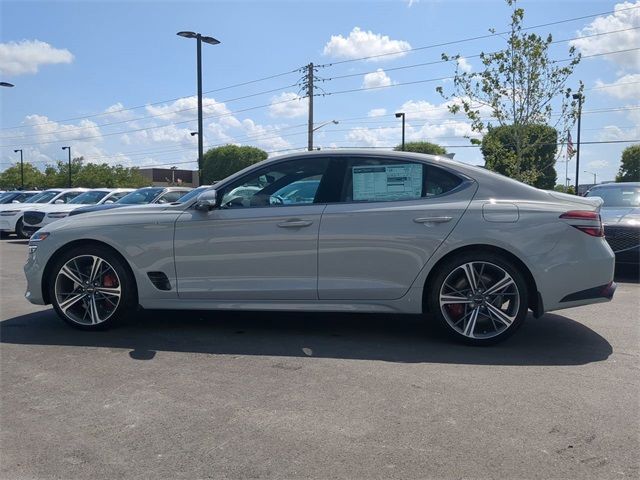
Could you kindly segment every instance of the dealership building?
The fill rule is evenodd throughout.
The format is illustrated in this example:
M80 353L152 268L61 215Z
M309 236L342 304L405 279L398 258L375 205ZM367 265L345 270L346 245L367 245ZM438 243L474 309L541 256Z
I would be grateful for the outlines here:
M139 171L141 175L155 186L180 186L195 187L199 186L199 176L197 170L184 170L173 168L140 168Z

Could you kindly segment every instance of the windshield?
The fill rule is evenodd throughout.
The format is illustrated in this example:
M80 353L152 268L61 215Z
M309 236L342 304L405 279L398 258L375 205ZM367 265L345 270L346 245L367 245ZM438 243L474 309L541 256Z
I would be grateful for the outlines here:
M78 196L69 202L69 204L96 204L110 192L106 191L90 191L82 194Z
M47 191L40 193L29 199L29 203L48 203L61 192L59 191Z
M209 188L211 188L207 186L202 186L190 191L181 197L176 201L179 203L184 203L196 197Z
M619 185L621 186L602 187L598 188L598 187L592 189L587 193L586 197L601 197L604 202L603 207L631 208L632 207L640 207L640 187Z
M118 204L147 204L152 202L164 189L162 188L145 188L130 193L126 195L116 202Z

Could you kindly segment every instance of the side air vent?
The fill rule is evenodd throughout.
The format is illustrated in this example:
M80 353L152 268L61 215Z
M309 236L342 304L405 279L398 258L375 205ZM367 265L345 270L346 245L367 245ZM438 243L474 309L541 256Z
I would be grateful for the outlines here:
M168 291L172 289L171 285L167 276L164 272L157 271L153 272L148 272L148 277L154 286L160 290Z

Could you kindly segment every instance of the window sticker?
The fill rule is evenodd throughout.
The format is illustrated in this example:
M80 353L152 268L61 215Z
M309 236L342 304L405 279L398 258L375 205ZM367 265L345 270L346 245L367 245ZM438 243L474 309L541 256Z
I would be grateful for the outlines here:
M422 194L423 172L423 164L404 164L383 165L375 166L352 166L353 190L353 201L386 201L403 200L420 198Z

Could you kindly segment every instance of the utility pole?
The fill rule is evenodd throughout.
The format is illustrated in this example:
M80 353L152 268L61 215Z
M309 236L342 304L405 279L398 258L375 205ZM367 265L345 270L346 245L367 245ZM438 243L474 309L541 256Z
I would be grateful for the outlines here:
M313 113L314 87L314 66L311 62L307 67L307 80L308 108L308 151L313 151L313 133L314 129L313 125L314 117Z
M63 151L64 149L68 150L68 188L71 188L72 186L71 164L71 153L70 146L64 146L66 147L61 147Z
M581 114L583 98L585 97L580 93L576 93L578 94L573 94L573 99L578 100L578 113L577 136L577 142L576 165L575 188L575 195L579 195L579 170L581 146L580 142L581 130Z
M20 152L20 166L21 184L21 189L24 189L24 178L23 159L23 150L21 149L18 149L14 150L14 153Z
M405 151L405 113L403 112L399 112L395 114L396 119L397 118L402 118L402 138L401 151Z

